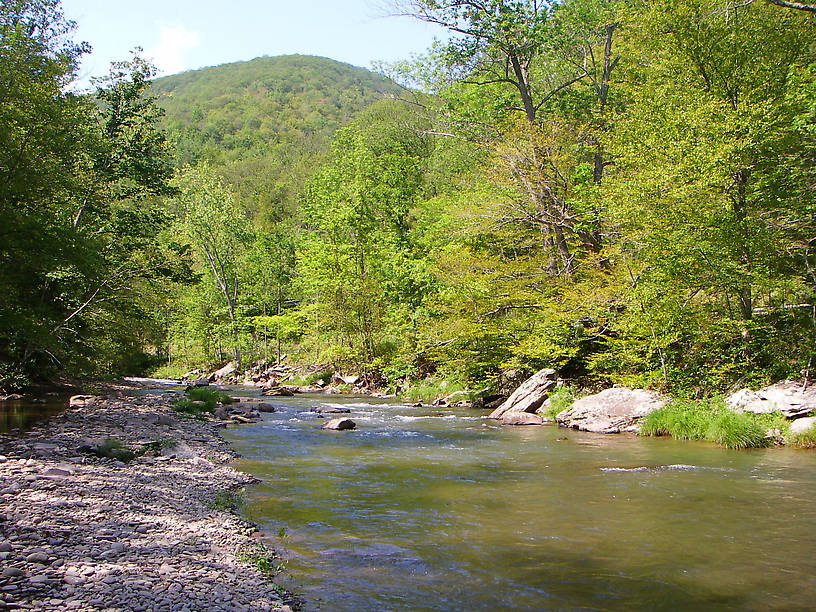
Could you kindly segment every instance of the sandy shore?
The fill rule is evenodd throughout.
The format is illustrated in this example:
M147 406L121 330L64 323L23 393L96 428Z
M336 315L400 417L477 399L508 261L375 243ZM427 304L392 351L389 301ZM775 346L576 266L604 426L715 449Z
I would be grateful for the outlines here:
M253 525L224 507L225 493L250 483L253 478L226 465L234 456L212 422L180 417L170 409L171 396L157 394L135 398L107 397L89 407L70 410L19 436L0 435L0 609L116 611L289 610L292 599L269 580L251 560L261 541ZM110 438L121 441L126 448L144 453L127 463L81 451Z

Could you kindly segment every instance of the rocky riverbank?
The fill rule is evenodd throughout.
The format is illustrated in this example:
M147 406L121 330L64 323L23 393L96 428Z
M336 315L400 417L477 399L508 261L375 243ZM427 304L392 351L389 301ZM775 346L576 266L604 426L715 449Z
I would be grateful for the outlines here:
M155 394L138 397L106 397L68 411L19 436L0 435L0 609L110 611L183 610L289 610L294 601L260 570L273 564L254 526L230 511L230 492L252 482L252 478L227 466L234 456L212 422L180 417L170 407L171 396Z

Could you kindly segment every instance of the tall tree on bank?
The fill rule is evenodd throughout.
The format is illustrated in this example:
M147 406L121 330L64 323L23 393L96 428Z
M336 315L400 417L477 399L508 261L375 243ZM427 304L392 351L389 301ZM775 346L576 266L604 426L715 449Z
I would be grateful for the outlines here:
M517 218L523 222L537 225L545 242L553 252L551 272L570 278L577 269L581 251L596 252L601 248L595 216L572 205L575 194L570 177L574 169L561 164L564 141L579 139L591 150L585 153L592 162L595 181L600 182L607 164L598 134L585 129L587 114L602 117L608 100L611 76L618 59L613 54L613 39L616 28L611 2L603 1L551 3L534 0L488 0L460 1L414 0L397 4L400 12L449 29L452 38L434 54L432 74L444 76L442 82L434 84L435 92L447 100L451 118L450 129L456 134L488 143L499 143L495 158L516 183L522 203ZM551 120L553 111L564 118L564 100L569 98L576 83L588 82L596 100L594 109L581 102L579 116L571 116L569 121ZM604 125L598 118L596 128Z
M148 199L163 192L167 176L167 157L156 124L157 114L149 98L140 103L148 83L136 72L122 66L116 78L101 85L96 98L66 93L81 56L89 46L72 42L73 23L64 19L57 0L16 0L0 4L0 82L4 94L0 98L0 214L4 220L0 250L0 289L4 295L4 306L0 311L0 386L16 385L61 369L75 372L105 369L134 346L126 334L112 331L128 328L104 323L133 316L134 292L141 280L155 276L162 252L150 245L157 232L158 217ZM106 128L116 113L127 117L128 122L141 122L141 139L122 138L112 142ZM149 158L153 168L145 174L122 167L116 175L102 171L99 161L110 157L133 160ZM106 95L128 91L129 100L114 104ZM150 149L137 150L149 140Z
M229 320L229 334L236 367L241 368L241 354L239 338L239 326L241 290L241 260L252 233L251 226L243 211L239 209L231 192L207 163L179 171L174 183L178 190L175 202L177 214L190 241L200 257L202 266L215 284L224 302Z

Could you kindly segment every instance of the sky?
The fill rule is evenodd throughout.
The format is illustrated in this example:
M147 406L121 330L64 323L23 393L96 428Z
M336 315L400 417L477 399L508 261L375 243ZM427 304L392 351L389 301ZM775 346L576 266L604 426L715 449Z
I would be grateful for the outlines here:
M427 49L435 37L444 38L443 32L433 26L405 17L388 17L386 8L389 0L139 0L135 2L119 0L62 0L62 7L66 17L78 23L74 38L92 44L93 52L85 58L80 71L80 84L87 84L89 77L105 75L111 61L127 59L132 49L141 45L145 56L152 59L163 75L230 62L248 60L265 55L303 54L323 56L355 65L370 68L373 61L391 61L406 59Z

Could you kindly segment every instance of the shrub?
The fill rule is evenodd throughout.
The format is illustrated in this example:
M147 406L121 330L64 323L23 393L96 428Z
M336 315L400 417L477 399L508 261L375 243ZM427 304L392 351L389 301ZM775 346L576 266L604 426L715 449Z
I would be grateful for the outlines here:
M548 399L548 405L541 411L544 416L549 418L554 421L557 414L569 408L575 400L575 395L572 389L566 386L560 386L554 391L550 395Z
M177 443L175 439L169 438L159 438L161 439L156 439L142 445L142 447L138 454L143 455L149 453L155 455L160 454L162 450L175 447Z
M126 463L133 459L137 455L120 441L112 438L108 438L93 448L92 452L101 458L108 458L120 461Z
M239 560L251 564L262 573L269 577L273 577L280 573L286 569L286 561L282 559L273 551L268 548L262 543L257 543L253 548L246 550L238 555Z

